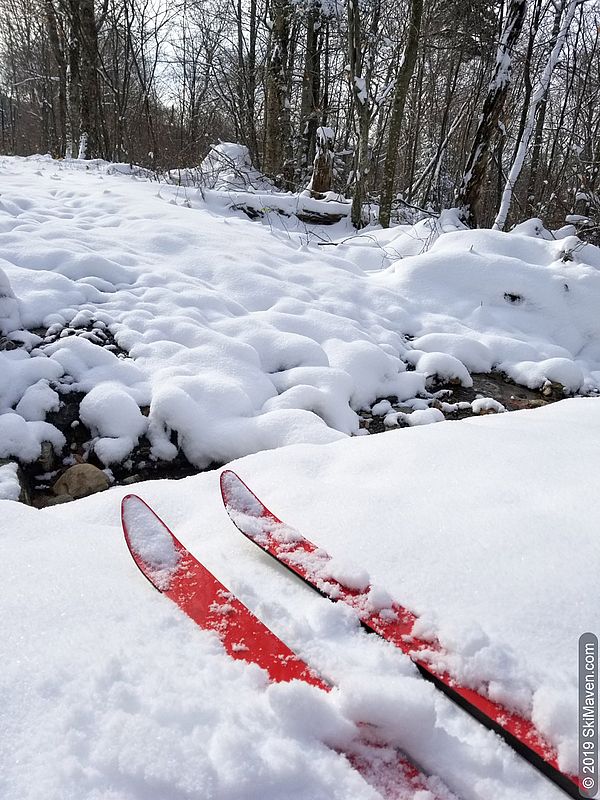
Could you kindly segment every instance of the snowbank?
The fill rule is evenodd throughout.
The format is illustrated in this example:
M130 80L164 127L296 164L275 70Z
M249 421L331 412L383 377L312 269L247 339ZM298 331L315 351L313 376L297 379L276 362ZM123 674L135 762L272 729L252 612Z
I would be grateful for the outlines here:
M501 370L520 383L533 388L541 387L546 380L560 382L570 392L598 387L600 380L600 317L597 312L600 299L600 251L596 247L578 242L577 248L567 240L547 241L533 236L484 230L452 232L438 238L426 254L397 262L385 271L373 276L373 281L406 297L415 323L409 332L417 338L412 345L419 350L444 352L459 358L469 371Z

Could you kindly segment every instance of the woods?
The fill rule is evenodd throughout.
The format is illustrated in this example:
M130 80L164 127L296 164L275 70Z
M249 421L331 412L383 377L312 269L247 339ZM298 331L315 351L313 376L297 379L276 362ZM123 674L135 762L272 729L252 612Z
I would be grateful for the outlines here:
M600 161L600 11L597 0L315 0L181 0L170 4L147 0L0 0L0 151L5 154L49 153L58 158L97 158L138 164L157 171L197 166L219 139L247 145L254 165L285 191L311 190L315 196L331 190L351 200L355 228L377 219L383 226L414 218L416 208L432 213L458 206L467 224L503 228L534 215L557 227L571 220L590 239L598 238Z

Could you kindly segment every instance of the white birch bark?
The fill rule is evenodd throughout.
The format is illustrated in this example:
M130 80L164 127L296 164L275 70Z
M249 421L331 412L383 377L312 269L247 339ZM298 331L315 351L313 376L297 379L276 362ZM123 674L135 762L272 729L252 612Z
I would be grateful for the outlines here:
M569 29L577 9L585 0L569 0L568 5L566 0L562 0L562 6L567 8L563 22L543 72L531 97L526 122L520 142L504 188L500 206L492 228L496 230L503 230L510 209L514 188L521 172L525 160L539 105L548 91L552 75L560 57Z

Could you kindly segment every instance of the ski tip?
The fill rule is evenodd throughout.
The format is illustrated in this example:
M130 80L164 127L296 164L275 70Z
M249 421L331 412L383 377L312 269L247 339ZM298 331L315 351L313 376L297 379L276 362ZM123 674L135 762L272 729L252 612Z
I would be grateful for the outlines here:
M243 480L232 470L226 469L221 472L220 477L220 488L223 501L226 506L234 503L240 492L247 494L251 492Z
M183 548L166 525L143 499L136 495L131 494L124 497L121 504L121 513L122 525L126 543L135 562L147 579L161 592L168 590L180 564Z
M242 483L241 479L234 471L227 469L221 472L220 477L220 487L222 495L224 496L227 490L227 487L238 482Z
M228 513L241 513L247 516L261 518L270 513L263 504L240 477L234 472L230 470L224 470L220 476L220 482L222 498L223 502Z
M129 493L122 498L121 503L121 510L122 514L128 502L132 500L136 500L144 502L137 494Z

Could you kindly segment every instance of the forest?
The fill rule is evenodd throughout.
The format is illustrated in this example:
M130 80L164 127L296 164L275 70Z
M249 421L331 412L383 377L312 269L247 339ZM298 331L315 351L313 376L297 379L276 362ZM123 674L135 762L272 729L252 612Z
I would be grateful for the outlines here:
M352 221L356 228L375 218L384 227L452 207L461 208L468 224L501 228L535 216L551 227L570 222L590 242L598 239L600 159L600 107L599 4L594 0L230 0L0 0L0 151L11 156L46 152L57 158L97 158L140 165L157 172L198 165L217 141L245 144L253 164L283 191L309 190L316 198L332 192L352 200Z

